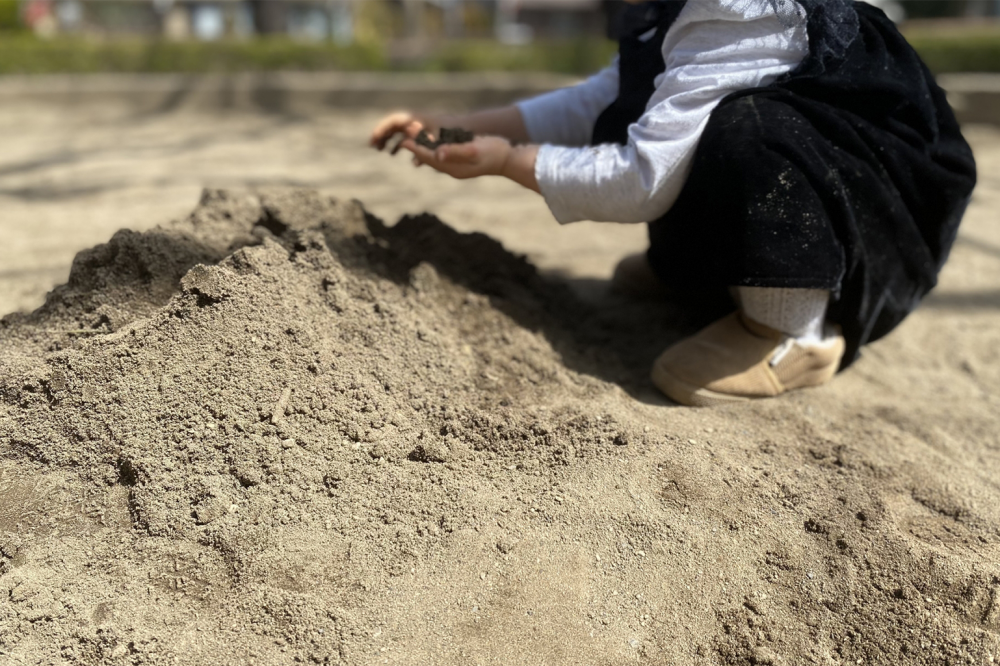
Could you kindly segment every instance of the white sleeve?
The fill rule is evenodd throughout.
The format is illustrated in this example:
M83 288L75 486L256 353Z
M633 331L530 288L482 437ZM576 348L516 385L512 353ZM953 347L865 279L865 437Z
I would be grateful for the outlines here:
M549 143L567 146L584 146L590 143L594 125L599 115L617 98L619 81L618 60L617 55L611 65L577 85L553 91L518 103L531 143Z
M777 17L769 3L740 0L689 1L664 38L663 51L666 69L655 82L656 89L643 116L629 128L627 145L607 144L582 149L543 144L538 153L535 174L541 191L555 218L561 223L583 220L627 222L646 222L660 217L672 206L684 185L697 144L713 109L729 93L769 84L798 65L808 55L808 39L804 22L786 27Z

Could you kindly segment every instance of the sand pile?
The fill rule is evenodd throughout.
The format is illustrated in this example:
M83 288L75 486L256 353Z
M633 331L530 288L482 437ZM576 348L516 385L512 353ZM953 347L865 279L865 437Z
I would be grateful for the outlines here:
M19 664L281 664L290 663L717 664L844 663L983 664L1000 657L1000 447L986 404L980 416L927 431L896 410L838 402L824 407L822 390L780 401L704 411L668 407L647 388L644 371L654 352L713 313L687 316L677 304L587 304L484 235L459 235L431 216L414 217L387 228L360 207L305 191L208 192L190 218L147 233L119 232L109 243L78 255L69 281L32 314L7 316L0 330L0 662ZM957 462L949 432L976 454L970 465Z

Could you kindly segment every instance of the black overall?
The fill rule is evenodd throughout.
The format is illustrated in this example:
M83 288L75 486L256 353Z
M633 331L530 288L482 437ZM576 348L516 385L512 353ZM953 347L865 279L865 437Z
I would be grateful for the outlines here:
M833 292L827 318L841 326L848 345L842 368L854 361L861 346L890 332L936 283L975 183L975 163L944 95L913 50L881 11L862 3L841 3L851 14L852 40L832 48L817 17L824 0L799 0L809 11L810 54L799 67L770 86L744 90L727 96L713 112L701 138L686 182L672 209L649 225L651 267L667 285L685 292L712 292L735 286L827 289ZM620 43L620 96L596 121L592 143L627 143L628 125L640 119L654 90L653 80L665 67L661 51L664 36L684 5L684 1L660 0L630 8ZM655 28L654 38L643 41L637 37Z

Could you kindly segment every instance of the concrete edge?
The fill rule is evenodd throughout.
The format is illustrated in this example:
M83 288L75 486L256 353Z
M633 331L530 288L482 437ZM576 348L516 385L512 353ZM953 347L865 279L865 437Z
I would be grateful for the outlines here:
M85 105L103 103L119 103L154 112L186 108L205 110L262 110L280 112L324 108L378 108L419 106L423 108L461 108L509 102L575 83L578 78L549 74L477 73L436 74L422 73L267 72L238 74L119 74L12 76L0 77L0 103L36 103L56 105Z
M571 84L579 80L574 77L542 73L401 73L342 72L267 72L236 74L123 74L0 76L0 102L6 105L27 103L66 106L118 103L146 112L166 112L183 108L207 111L250 110L273 112L305 112L342 108L470 108L508 103ZM943 74L939 79L961 122L1000 125L1000 74L986 73Z
M938 82L948 95L948 99L961 123L978 123L1000 125L1000 73L963 73L938 76Z

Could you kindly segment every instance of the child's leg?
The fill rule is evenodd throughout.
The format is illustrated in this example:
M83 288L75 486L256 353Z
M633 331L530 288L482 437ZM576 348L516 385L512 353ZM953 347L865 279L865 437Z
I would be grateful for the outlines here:
M628 255L620 260L614 270L611 281L611 287L613 291L622 295L640 298L650 298L655 299L665 297L671 293L667 287L652 270L645 252Z
M933 286L958 224L970 179L957 155L960 136L947 145L913 146L914 132L900 137L861 118L779 89L726 100L715 110L702 137L683 191L667 215L650 225L650 265L663 282L676 291L718 290L726 286L829 290L828 320L840 326L846 341L844 366L855 360L861 346L886 334L917 306L922 296Z
M654 363L651 375L654 384L671 399L684 405L702 406L777 396L789 390L817 386L830 380L837 371L844 353L844 340L838 329L825 324L826 293L819 290L797 289L763 289L746 293L746 286L737 290L743 304L740 309L667 349Z
M825 317L830 294L829 290L810 289L747 287L738 287L736 290L737 302L745 316L756 322L778 331L803 343L815 342L823 339Z
M934 285L953 239L976 174L972 156L937 89L929 89L941 111L937 118L912 113L927 101L918 84L909 94L912 104L875 104L863 93L849 93L839 75L864 72L871 54L859 49L854 66L829 75L830 81L794 81L726 99L715 109L702 136L685 186L671 210L650 226L649 266L668 287L681 291L714 291L734 284L742 293L743 309L670 348L656 362L653 373L658 386L679 401L758 398L821 383L855 359L861 346L890 332ZM826 320L840 326L836 334L818 336L819 312L827 299ZM678 399L667 384L674 379L686 391Z
M805 139L810 129L794 109L764 100L744 99L718 111L705 134L687 185L673 210L651 227L650 266L666 283L683 291L715 290L729 284L739 310L675 345L659 356L651 372L654 383L677 403L701 405L779 395L787 390L821 384L832 378L839 366L846 346L838 331L825 331L828 305L845 272L845 254L828 211L823 183L802 165L817 156ZM814 132L815 145L824 145Z

